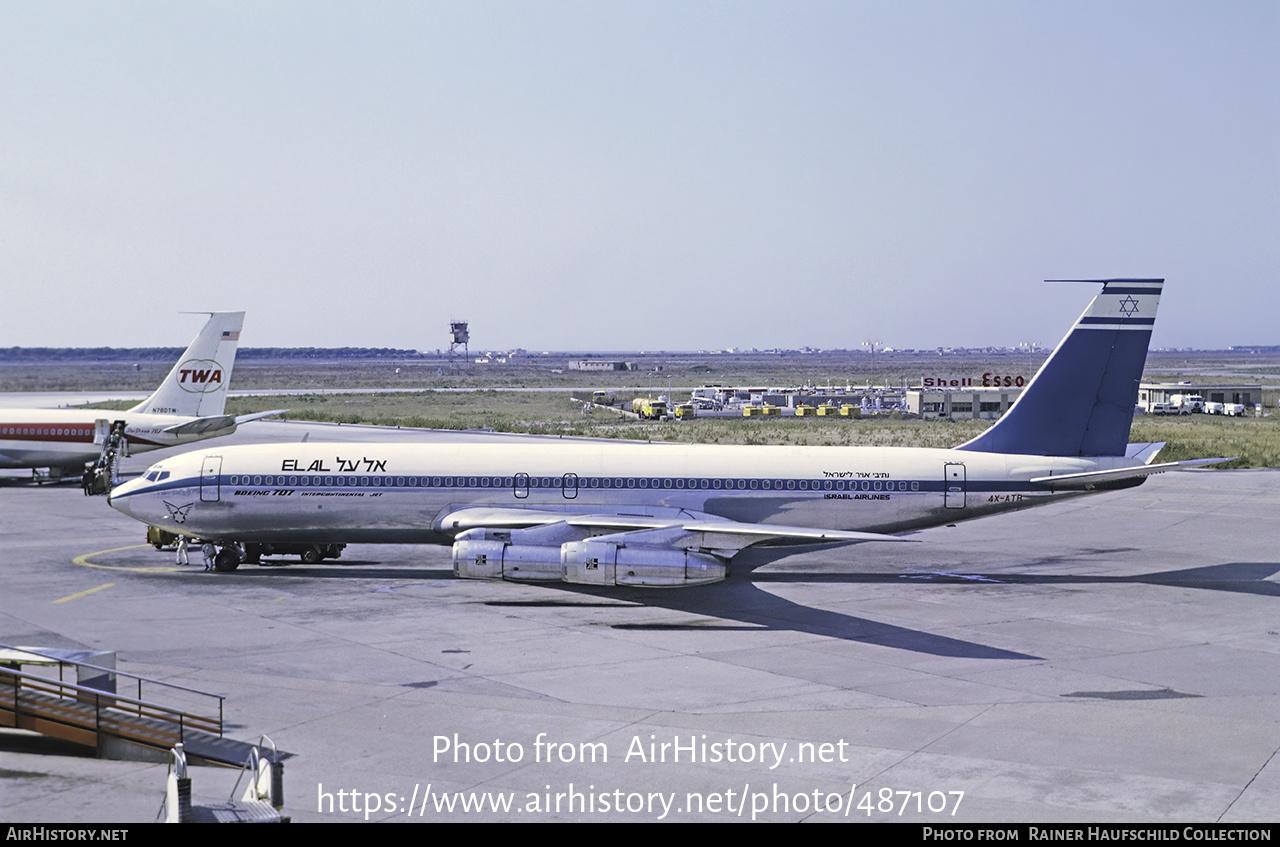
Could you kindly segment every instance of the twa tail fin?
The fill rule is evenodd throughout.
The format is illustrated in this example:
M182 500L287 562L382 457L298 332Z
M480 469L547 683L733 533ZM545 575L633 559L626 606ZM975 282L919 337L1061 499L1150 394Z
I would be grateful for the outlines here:
M180 358L158 389L148 399L128 411L139 413L205 417L223 415L228 385L234 362L245 312L213 312L202 330Z
M1162 279L1077 280L1104 284L1101 290L1006 414L985 432L956 449L979 452L1070 457L1125 456L1137 396L1163 283Z

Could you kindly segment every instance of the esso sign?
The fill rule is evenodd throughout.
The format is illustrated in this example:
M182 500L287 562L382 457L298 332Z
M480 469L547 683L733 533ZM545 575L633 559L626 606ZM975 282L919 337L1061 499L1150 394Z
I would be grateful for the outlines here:
M988 372L983 374L981 383L982 387L1015 387L1022 388L1029 380L1023 375L1000 375Z

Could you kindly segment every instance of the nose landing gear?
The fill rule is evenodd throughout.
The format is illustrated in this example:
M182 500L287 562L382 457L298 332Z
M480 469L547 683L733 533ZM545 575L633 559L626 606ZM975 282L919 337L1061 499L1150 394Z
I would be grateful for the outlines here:
M234 545L227 545L220 550L215 557L214 562L214 569L220 572L228 572L235 571L241 563L242 559L242 554L238 547Z

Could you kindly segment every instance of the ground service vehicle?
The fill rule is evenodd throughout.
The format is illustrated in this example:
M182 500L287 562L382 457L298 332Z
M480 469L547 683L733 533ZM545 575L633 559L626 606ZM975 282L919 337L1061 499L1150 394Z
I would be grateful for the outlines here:
M666 401L662 400L655 400L648 398L635 398L632 402L632 411L643 419L650 419L657 420L665 418L668 414Z
M242 561L250 563L260 563L261 556L280 555L297 555L303 564L316 564L327 558L338 559L347 545L338 543L277 542L273 543L244 543Z

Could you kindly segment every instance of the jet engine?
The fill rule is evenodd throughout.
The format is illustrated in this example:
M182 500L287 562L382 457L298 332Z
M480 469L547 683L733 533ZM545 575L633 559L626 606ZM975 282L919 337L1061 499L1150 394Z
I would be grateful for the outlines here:
M502 540L466 539L459 537L455 542L452 549L455 576L462 578L491 579L504 579L516 581L562 581L562 567L560 561L560 548L540 546L518 546Z
M456 538L452 552L455 575L461 578L502 579L517 581L562 581L577 584L611 586L675 587L713 583L725 579L728 570L725 560L714 555L681 547L632 544L617 540L621 534L563 542L560 546L520 543L523 531L506 532L477 529L463 532Z
M659 587L674 587L707 584L723 580L727 575L726 563L715 556L686 549L622 544L616 542L591 539L563 544L560 549L565 581L578 584Z

